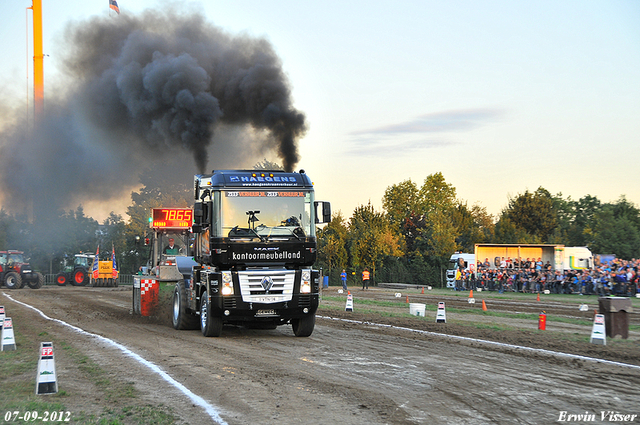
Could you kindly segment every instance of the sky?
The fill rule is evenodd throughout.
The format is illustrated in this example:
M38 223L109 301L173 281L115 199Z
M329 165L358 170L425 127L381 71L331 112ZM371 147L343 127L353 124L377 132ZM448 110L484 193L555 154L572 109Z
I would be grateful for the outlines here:
M202 12L208 21L228 33L269 40L289 81L294 107L305 114L308 130L299 141L300 160L295 169L304 169L315 183L316 198L332 202L332 209L349 218L356 207L370 203L380 211L385 189L409 179L420 186L428 175L440 172L456 189L458 198L469 205L479 204L496 217L513 196L540 188L576 200L588 194L610 203L623 195L638 207L640 200L640 2L632 1L401 1L297 2L280 0L228 2L217 1L172 3L141 0L119 0L120 17L108 9L108 0L69 0L62 3L43 0L45 103L48 89L63 80L58 60L64 48L64 28L70 21L81 22L96 16L106 20L139 13L148 8L191 8ZM3 41L0 65L0 114L8 99L26 99L33 94L27 90L33 71L26 40L29 0L0 0L0 36ZM86 214L103 220L112 209L121 215L131 199L125 196L106 205L85 205ZM228 168L247 166L230 162Z

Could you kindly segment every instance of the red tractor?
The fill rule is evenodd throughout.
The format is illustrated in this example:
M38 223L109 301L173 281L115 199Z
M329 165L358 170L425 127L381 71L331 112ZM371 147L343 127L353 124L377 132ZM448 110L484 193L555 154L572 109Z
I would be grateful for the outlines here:
M4 284L7 288L12 289L22 288L26 284L33 289L40 289L44 283L44 276L38 272L33 272L30 265L25 260L23 251L9 250L7 251L0 251L0 284Z

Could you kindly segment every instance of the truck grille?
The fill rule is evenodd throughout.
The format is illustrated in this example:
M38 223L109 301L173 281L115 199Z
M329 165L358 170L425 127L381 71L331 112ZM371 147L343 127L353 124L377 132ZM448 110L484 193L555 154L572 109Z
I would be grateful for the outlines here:
M266 303L289 302L292 298L295 279L295 271L285 270L249 270L247 271L238 272L241 293L243 302Z
M299 298L298 306L301 308L307 308L311 307L311 296L309 295L300 295Z
M223 297L223 308L226 309L235 309L236 307L236 300L233 298L227 297Z

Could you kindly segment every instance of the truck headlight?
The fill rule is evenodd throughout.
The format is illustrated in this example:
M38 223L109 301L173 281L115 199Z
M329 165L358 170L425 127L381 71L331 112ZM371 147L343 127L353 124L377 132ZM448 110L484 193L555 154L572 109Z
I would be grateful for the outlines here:
M224 296L233 295L234 293L233 285L232 276L230 271L223 271L222 274L222 283L221 294Z
M311 293L311 274L310 270L303 270L301 276L301 293Z

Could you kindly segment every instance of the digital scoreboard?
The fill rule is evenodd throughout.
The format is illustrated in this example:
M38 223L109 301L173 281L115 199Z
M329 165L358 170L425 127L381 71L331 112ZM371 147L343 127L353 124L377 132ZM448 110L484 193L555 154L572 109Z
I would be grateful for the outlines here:
M175 229L187 229L191 227L193 223L193 213L192 209L186 208L152 208L151 212L152 212L150 219L150 227L154 228Z

